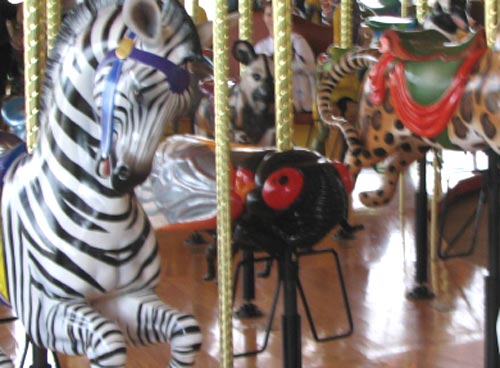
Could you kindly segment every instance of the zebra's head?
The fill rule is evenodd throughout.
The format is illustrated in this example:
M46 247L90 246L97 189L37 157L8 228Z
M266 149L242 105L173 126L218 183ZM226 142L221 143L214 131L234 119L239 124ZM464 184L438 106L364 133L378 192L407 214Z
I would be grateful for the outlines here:
M101 122L102 135L96 170L100 177L109 177L112 188L120 192L128 192L146 179L150 172L155 151L163 135L166 125L188 109L191 102L191 89L193 82L187 69L189 64L198 60L197 47L183 46L183 39L198 39L193 23L181 13L177 14L178 24L173 25L162 19L162 10L156 0L125 0L122 9L122 17L128 30L115 49L110 50L97 69L95 80L94 95L96 106L96 112ZM167 6L177 6L176 12L185 12L175 0L164 1L163 15ZM169 14L169 22L176 22L175 14Z

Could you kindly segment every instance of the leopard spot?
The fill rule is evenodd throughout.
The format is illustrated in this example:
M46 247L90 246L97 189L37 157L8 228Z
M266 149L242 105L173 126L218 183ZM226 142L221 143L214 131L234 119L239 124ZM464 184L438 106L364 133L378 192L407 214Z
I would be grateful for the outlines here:
M404 124L400 121L402 120L397 119L394 123L395 128L398 130L403 130L404 128Z
M388 181L388 183L390 186L394 186L395 185L394 181L390 180L392 181Z
M368 194L366 193L361 193L361 196L364 198L368 198Z
M481 125L485 134L487 138L492 139L496 136L497 132L496 128L492 122L490 120L487 114L483 113L480 118Z
M408 143L404 143L402 144L401 145L401 149L405 152L411 152L412 150L412 148L410 144Z
M498 92L493 92L495 93L489 93L485 98L485 103L487 108L490 113L494 114L498 113L500 101L499 100L499 96Z
M394 135L391 133L387 133L384 137L384 142L389 145L392 145L394 142Z
M400 163L401 166L404 167L407 165L407 161L405 160L401 160Z
M387 169L390 173L392 173L396 172L396 167L394 165L390 165Z
M379 206L379 202L377 201L373 201L373 205L375 206Z
M351 151L351 154L356 157L360 155L362 152L362 148L358 148L356 149Z
M381 197L384 195L384 190L378 190L377 193L378 196Z
M382 115L380 111L375 111L371 119L371 122L373 129L378 130L380 130L382 125Z
M388 204L390 201L390 199L385 199L383 202L384 205Z
M356 167L360 167L362 165L361 160L357 159L356 159L354 163L354 164Z
M472 93L468 92L463 95L460 106L460 113L465 122L470 123L472 119L473 112L473 108Z
M372 157L371 153L369 151L365 150L363 150L362 155L366 158L368 159Z
M378 157L385 157L387 154L386 150L382 148L379 147L374 150L374 155Z
M429 149L429 147L427 146L420 146L417 148L419 152L424 153L426 153Z
M465 125L459 117L455 116L452 119L452 123L454 131L457 137L462 139L466 138L468 131L467 127Z

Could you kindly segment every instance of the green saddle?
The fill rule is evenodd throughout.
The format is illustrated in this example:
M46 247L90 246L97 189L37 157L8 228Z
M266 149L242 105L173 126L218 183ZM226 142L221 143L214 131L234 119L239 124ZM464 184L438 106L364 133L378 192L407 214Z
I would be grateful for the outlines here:
M442 34L435 30L427 30L408 32L400 31L394 29L386 32L382 37L389 40L391 44L391 50L396 57L406 59L430 59L441 58L449 60L460 59L466 57L470 49L475 47L480 39L484 37L484 32L471 33L460 42L451 42Z
M463 62L475 51L484 44L481 38L481 32L470 35L460 43L451 43L440 33L434 30L430 30L411 32L399 32L395 30L388 30L382 36L388 46L388 50L400 62L404 64L405 78L408 90L415 101L422 105L429 105L437 101L449 88Z

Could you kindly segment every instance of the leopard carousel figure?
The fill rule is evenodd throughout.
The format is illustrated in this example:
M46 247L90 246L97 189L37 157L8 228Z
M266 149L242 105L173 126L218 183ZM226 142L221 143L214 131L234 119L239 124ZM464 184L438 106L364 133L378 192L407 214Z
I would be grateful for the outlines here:
M329 126L340 128L348 144L348 150L345 159L354 181L362 169L384 161L383 183L380 188L360 193L360 200L365 206L373 207L387 204L394 195L400 172L408 168L411 163L422 158L431 147L457 149L471 152L488 149L500 154L500 134L497 129L500 118L500 41L498 30L495 45L491 48L487 48L484 29L478 29L459 42L451 43L443 36L434 30L406 33L388 30L381 36L379 49L360 49L347 53L320 81L317 100L322 121ZM342 77L366 69L361 93L358 116L358 127L333 114L329 97Z

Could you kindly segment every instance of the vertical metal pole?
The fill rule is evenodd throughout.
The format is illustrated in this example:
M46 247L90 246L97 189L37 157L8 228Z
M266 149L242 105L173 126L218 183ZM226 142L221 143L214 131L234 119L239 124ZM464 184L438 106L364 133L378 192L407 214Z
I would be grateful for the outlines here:
M230 150L229 127L229 108L227 103L229 94L227 82L228 70L228 28L227 15L228 9L227 0L217 0L215 18L213 23L214 45L215 103L216 172L217 212L218 278L220 353L220 368L233 368L232 313L232 297L231 250L232 242L230 204Z
M29 152L33 150L36 140L38 129L39 99L41 82L42 56L44 53L41 49L46 46L43 45L42 28L45 23L41 21L42 13L42 8L45 9L45 1L33 0L25 0L23 4L24 53L25 95L26 125L26 129L27 133L26 138L27 147Z
M291 0L273 0L273 27L275 58L275 87L277 151L285 151L293 148L292 138L293 134L293 105L292 101L293 91L293 84L291 63L292 57L291 28L292 13ZM281 278L280 282L284 283L284 313L282 317L282 334L283 368L301 368L301 360L300 317L297 312L297 288L298 266L295 251L288 248L279 260Z
M32 344L33 354L33 363L30 368L48 368L52 367L48 363L47 354L47 350L45 349Z
M278 151L290 150L293 146L292 140L293 134L293 104L292 100L293 92L293 77L291 65L292 57L291 30L292 30L291 21L292 11L291 0L275 0L273 3L273 26L275 74L275 92L276 114L276 145Z
M284 313L282 316L282 340L283 362L283 368L301 368L301 317L297 311L297 297L298 275L298 260L295 250L287 248L279 261L281 282L283 283L284 297Z
M238 316L251 317L256 317L262 314L255 305L250 302L255 299L255 278L254 255L253 251L245 250L244 249L242 258L244 262L242 271L243 275L242 280L242 296L245 303L237 314ZM247 0L239 0L238 4L238 8L240 16L239 23L239 38L246 41L252 42L252 14L251 1ZM244 65L240 63L240 76L244 71Z
M418 162L419 166L419 185L415 199L416 202L415 223L416 260L415 265L415 282L416 284L412 291L409 292L407 296L412 299L426 299L431 298L435 295L428 289L428 265L429 261L428 252L427 220L428 198L426 188L426 158L424 157Z
M488 231L488 273L485 277L485 335L484 339L485 355L485 368L499 368L499 362L498 339L496 332L496 326L499 309L499 289L500 285L499 264L499 228L500 224L499 211L499 195L498 188L500 176L499 169L500 158L494 151L488 151L488 158L489 163L488 174L488 202L489 206Z

